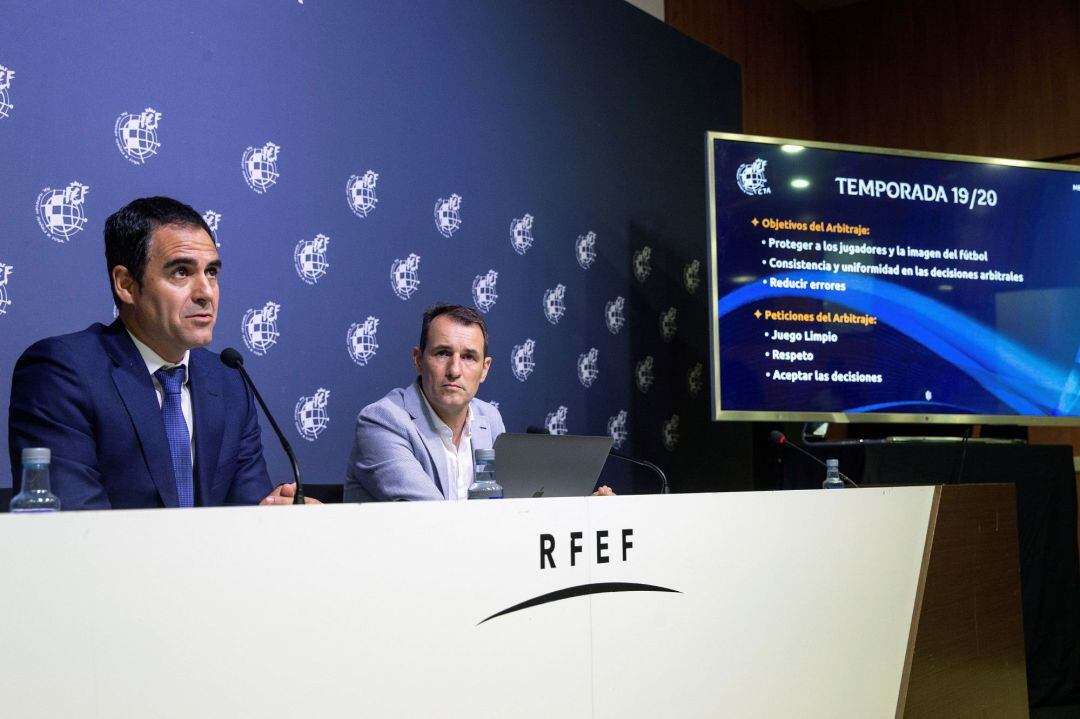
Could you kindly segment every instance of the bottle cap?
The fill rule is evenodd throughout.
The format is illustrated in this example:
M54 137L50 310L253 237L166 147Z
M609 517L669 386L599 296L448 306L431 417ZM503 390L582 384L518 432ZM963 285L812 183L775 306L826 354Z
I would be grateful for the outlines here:
M495 459L495 450L492 448L487 448L485 449L478 449L474 450L474 460L477 462L493 462Z
M829 467L838 467L838 459L827 459L826 462L826 466Z
M21 455L23 464L31 463L40 464L46 464L50 463L51 457L51 452L49 448L24 448Z

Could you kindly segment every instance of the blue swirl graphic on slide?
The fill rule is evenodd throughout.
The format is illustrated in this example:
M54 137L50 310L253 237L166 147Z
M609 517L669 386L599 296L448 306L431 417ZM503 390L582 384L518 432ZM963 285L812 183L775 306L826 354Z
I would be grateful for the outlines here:
M764 299L793 296L840 302L852 310L876 316L882 322L908 336L967 374L1019 415L1070 415L1076 410L1080 393L1080 372L1076 367L1069 371L1044 359L1023 346L975 320L931 298L892 283L861 275L812 271L777 275L777 279L799 279L847 283L847 292L805 289L797 290L770 287L757 281L729 293L718 301L718 317L722 317L741 306Z

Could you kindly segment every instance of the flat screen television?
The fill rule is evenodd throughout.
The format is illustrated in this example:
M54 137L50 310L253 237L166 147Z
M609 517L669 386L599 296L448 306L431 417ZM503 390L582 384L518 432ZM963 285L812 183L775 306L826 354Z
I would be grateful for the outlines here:
M1000 424L1080 424L1080 167L850 146L721 133L706 134L710 234L709 259L713 420L738 420Z

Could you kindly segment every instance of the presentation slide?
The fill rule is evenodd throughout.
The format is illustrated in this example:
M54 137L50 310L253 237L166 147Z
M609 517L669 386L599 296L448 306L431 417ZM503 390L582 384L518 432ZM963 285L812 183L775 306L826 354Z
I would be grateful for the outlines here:
M747 419L748 413L789 414L792 419L812 419L823 413L846 413L869 420L948 421L971 415L986 421L1038 422L1080 414L1080 168L810 144L715 133L709 134L714 419Z

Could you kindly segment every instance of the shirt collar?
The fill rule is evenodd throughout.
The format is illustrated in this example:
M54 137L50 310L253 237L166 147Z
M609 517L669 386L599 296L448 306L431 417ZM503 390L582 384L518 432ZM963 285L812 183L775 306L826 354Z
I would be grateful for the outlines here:
M152 349L136 337L125 326L125 330L131 338L144 362L149 373L153 376L156 371L162 368L170 369L177 366L185 366L185 384L190 384L190 371L189 364L190 350L185 351L184 355L179 363L172 363L167 361L162 358Z
M442 437L452 439L453 435L453 431L437 414L431 406L424 393L421 386L419 394L420 394L422 402L422 407L425 414L428 419ZM467 413L463 433L463 438L471 438L472 430L473 415L470 403L467 407Z

